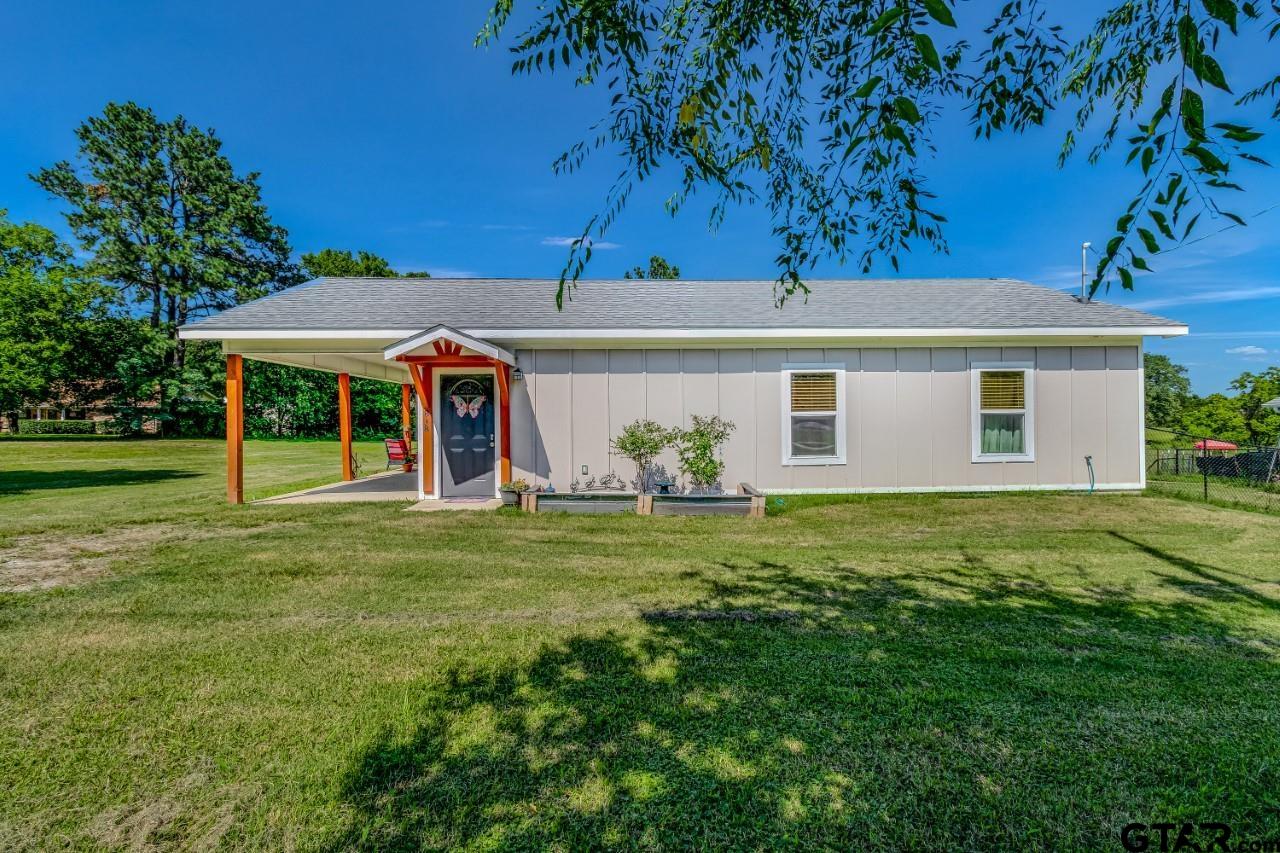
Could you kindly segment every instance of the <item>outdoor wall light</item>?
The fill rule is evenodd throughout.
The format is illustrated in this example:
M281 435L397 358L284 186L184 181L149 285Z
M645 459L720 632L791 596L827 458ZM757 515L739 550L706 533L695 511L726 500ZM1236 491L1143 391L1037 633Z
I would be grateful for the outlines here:
M521 381L525 378L523 372L519 366L513 368L511 376L513 381Z

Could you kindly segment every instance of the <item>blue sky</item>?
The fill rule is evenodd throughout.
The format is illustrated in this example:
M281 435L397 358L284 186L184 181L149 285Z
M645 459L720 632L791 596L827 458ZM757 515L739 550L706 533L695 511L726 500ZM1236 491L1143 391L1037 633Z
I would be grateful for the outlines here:
M58 3L12 3L0 8L0 204L16 220L35 220L65 232L57 206L26 178L30 171L74 155L73 128L110 100L136 100L167 118L177 113L217 131L238 171L260 171L267 204L299 253L329 247L372 250L402 269L427 269L438 275L555 276L564 260L563 238L576 234L603 197L616 165L605 157L571 178L553 176L550 162L602 112L600 94L573 88L568 77L511 77L506 50L471 46L487 6L407 0L364 4L318 0L308 3L81 1ZM1010 276L1062 288L1078 282L1080 241L1102 245L1137 184L1137 174L1121 167L1122 152L1091 169L1079 158L1060 171L1054 163L1066 117L1028 136L976 143L959 115L939 126L937 158L927 168L949 223L949 256L918 249L903 261L902 276ZM1148 343L1189 367L1197 392L1223 390L1234 375L1280 362L1280 209L1157 260L1155 274L1138 278L1136 293L1103 296L1192 324L1189 338ZM662 181L637 193L587 273L609 278L659 252L682 267L685 277L773 277L776 250L763 209L737 208L714 234L696 203L674 220L660 206L673 184ZM1280 169L1255 169L1234 209L1249 214L1280 203ZM1221 56L1233 80L1255 71L1266 56L1263 50ZM1280 126L1273 125L1257 153L1280 164ZM818 276L857 275L830 262L819 267ZM981 15L982 2L964 5L964 15ZM1085 2L1071 16L1081 20L1093 4Z

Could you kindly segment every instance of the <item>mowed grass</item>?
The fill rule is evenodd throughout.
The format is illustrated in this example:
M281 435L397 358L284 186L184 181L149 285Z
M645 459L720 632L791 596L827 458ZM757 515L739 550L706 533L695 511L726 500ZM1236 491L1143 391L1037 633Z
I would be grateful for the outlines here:
M0 848L366 849L615 848L1118 849L1120 827L1131 821L1228 822L1239 839L1280 836L1280 517L1136 495L907 496L787 501L767 520L403 512L398 504L224 507L222 450L217 442L0 443L0 548L6 563L59 584L0 597ZM257 494L288 488L337 470L331 444L248 443L248 483Z

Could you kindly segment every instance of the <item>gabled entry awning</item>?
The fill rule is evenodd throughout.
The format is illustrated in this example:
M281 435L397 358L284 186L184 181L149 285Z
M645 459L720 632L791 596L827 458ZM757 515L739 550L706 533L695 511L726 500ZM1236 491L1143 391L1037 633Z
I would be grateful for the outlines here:
M497 389L499 454L496 484L511 480L511 437L510 398L512 375L516 360L514 354L486 340L467 334L447 325L439 324L386 346L383 350L384 360L401 363L407 368L419 403L423 430L419 469L422 479L422 493L436 492L428 486L436 468L433 460L440 445L435 428L434 397L440 372L468 369L493 373Z
M383 351L385 360L402 360L409 356L458 356L469 350L476 354L510 366L515 365L516 359L512 353L485 340L468 335L448 326L440 324L408 337L386 347Z

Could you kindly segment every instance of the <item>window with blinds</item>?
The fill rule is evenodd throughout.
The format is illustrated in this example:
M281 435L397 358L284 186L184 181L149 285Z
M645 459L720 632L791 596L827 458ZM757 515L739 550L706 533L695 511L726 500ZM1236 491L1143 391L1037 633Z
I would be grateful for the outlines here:
M1025 377L1023 371L982 371L980 380L981 398L981 409L986 410L1025 409L1025 390L1024 383Z
M839 369L825 370L796 369L785 373L786 411L784 443L784 464L831 464L841 462L843 422L840 388L842 373Z
M1028 396L1029 369L1004 369L994 367L976 369L974 427L975 461L1022 461L1031 459Z
M792 413L803 412L835 412L837 408L836 377L834 373L816 373L793 373L791 377L791 409Z

